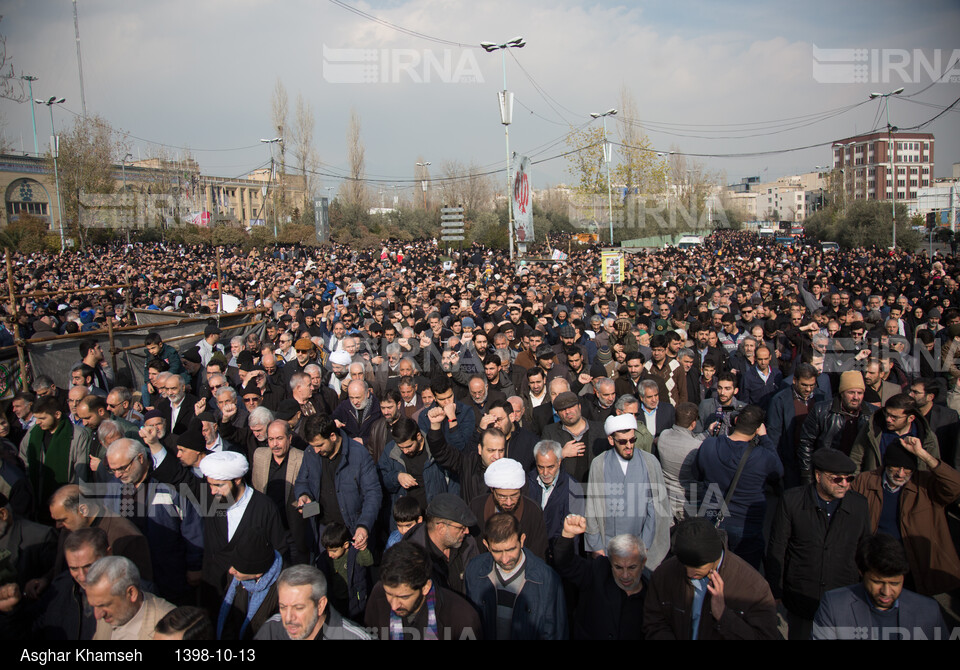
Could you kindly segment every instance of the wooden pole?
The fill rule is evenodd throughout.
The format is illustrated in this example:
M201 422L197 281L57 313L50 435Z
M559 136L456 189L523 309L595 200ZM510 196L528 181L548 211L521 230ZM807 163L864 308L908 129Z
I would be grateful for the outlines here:
M125 268L125 275L126 283L127 287L124 293L124 317L126 314L129 310L130 304L130 267L128 264Z
M24 350L23 341L20 336L19 327L19 310L15 293L15 286L12 262L10 250L6 248L5 253L5 261L6 265L8 286L14 323L13 331L15 335L15 344L17 349L18 359L20 369L21 389L26 390L28 387L28 379L25 354Z
M40 291L14 295L14 299L49 297L71 294L78 294L93 293L101 291L106 291L115 290L123 288L128 288L128 285L125 284L121 285L103 286L78 289L65 289L54 291Z
M218 285L218 314L223 312L223 304L222 300L223 296L222 285L221 257L220 252L220 247L216 246L217 287Z
M117 367L117 363L116 348L114 338L113 323L114 315L111 314L106 315L106 320L109 343L109 349L111 357L112 368L116 373Z

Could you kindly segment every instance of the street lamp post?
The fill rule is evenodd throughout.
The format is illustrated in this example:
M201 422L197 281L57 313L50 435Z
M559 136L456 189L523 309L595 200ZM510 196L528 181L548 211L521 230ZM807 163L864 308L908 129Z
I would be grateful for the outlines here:
M509 245L510 263L514 262L514 225L512 215L512 194L511 156L509 148L509 126L512 122L513 94L507 90L507 85L505 63L505 56L507 48L523 48L526 44L523 38L518 36L507 42L499 44L491 42L483 42L479 45L488 53L498 50L502 51L503 90L498 93L499 104L502 124L505 130L507 181L507 198Z
M614 243L612 209L612 187L610 175L610 165L612 158L612 144L607 141L605 117L617 115L618 109L610 109L603 113L591 113L590 116L595 119L600 117L603 122L603 133L604 143L603 148L604 160L606 165L608 188L608 212L610 241L611 247Z
M895 152L892 140L893 133L897 128L890 125L889 116L889 97L893 95L899 95L904 91L904 87L900 87L892 91L885 93L870 93L869 99L875 99L879 97L883 99L885 110L885 116L888 133L888 149L890 160L891 183L892 231L892 247L896 248L896 214L895 207L897 183L897 177L895 165Z
M268 180L268 186L264 188L263 194L264 196L264 206L266 209L266 195L273 177L274 167L274 161L271 144L283 144L283 137L276 137L271 139L260 139L260 142L267 145L270 152L271 167L270 172L270 176ZM275 219L274 224L274 236L276 241L278 236L277 213L275 210L274 215Z
M421 177L421 185L423 196L423 205L426 213L427 207L426 196L429 178L428 168L432 163L428 161L424 162L416 162L416 166L422 168Z
M51 153L54 161L55 181L55 185L57 197L58 213L61 243L61 252L65 252L65 238L62 217L62 206L59 187L58 164L59 143L55 131L53 115L53 105L65 103L65 98L56 96L52 96L46 100L35 99L34 103L48 106L50 114L51 132Z
M31 111L34 145L34 155L39 158L38 140L35 113L35 108L31 105ZM38 77L31 75L21 75L21 79L28 82L29 88L29 98L33 101L32 85L33 81L37 81Z
M126 153L122 160L122 189L123 193L121 197L121 203L123 203L126 199L127 192L126 187L125 168L125 164L128 159L132 159L133 157L131 153ZM123 210L121 204L121 213ZM129 232L128 234L128 243L129 241Z

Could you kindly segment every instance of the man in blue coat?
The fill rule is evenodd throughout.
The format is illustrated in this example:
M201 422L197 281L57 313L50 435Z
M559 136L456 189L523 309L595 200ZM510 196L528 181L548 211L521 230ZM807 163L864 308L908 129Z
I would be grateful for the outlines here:
M812 639L947 639L951 632L946 626L936 601L903 588L905 576L909 571L909 565L903 545L895 538L883 533L866 537L859 545L856 557L857 566L862 576L861 583L829 591L822 598L813 623Z
M433 458L424 436L415 422L407 418L400 418L391 429L392 441L384 451L377 466L384 489L391 497L390 507L401 497L411 496L417 499L422 509L426 509L429 503L436 494L447 492L447 482L443 471ZM394 524L391 514L391 526Z
M757 347L754 358L755 364L746 368L743 374L743 379L740 385L740 398L744 403L756 405L765 411L775 393L781 389L783 376L779 368L772 366L772 352L765 344Z
M567 614L561 580L549 566L523 547L525 536L521 531L519 521L510 513L497 513L486 521L484 544L489 552L476 556L467 566L465 578L467 596L480 613L485 639L538 640L567 639Z
M707 491L703 506L709 510L719 511L732 483L741 460L746 460L742 472L727 509L722 510L724 517L720 528L727 532L729 549L758 569L764 553L763 522L766 509L765 487L768 482L776 483L783 474L783 468L774 446L766 435L763 410L753 404L742 409L729 436L710 437L704 440L697 453L696 470ZM754 440L758 441L747 455L747 450Z
M361 551L365 548L379 512L382 495L375 464L365 448L338 429L332 418L320 414L307 418L304 427L304 436L310 447L304 451L303 461L294 488L294 494L298 499L298 507L314 518L314 529L320 533L326 524L335 521L343 523L352 532L354 546ZM319 502L319 511L304 506Z
M776 448L784 467L784 489L800 486L800 464L797 453L798 442L803 423L814 404L828 399L817 385L818 373L812 365L805 363L799 365L792 379L792 384L774 395L770 402L767 415L766 425L769 438Z

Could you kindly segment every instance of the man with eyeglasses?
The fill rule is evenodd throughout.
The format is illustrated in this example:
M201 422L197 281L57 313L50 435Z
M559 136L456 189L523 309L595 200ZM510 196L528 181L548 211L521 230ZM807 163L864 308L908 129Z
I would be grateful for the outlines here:
M585 549L597 556L605 556L605 548L614 537L624 534L636 535L648 550L647 566L652 570L660 564L669 549L669 529L673 517L660 464L652 454L637 449L637 419L632 413L608 417L603 425L610 447L591 462L587 487ZM629 508L633 513L624 513Z
M443 492L434 496L427 505L424 522L417 525L403 535L402 542L410 542L425 548L431 559L431 577L437 585L463 595L465 591L464 576L467 563L479 553L478 544L470 534L469 528L477 525L477 520L465 502L455 494Z
M882 410L875 412L869 425L860 431L850 451L850 457L859 465L862 473L878 468L883 461L886 450L892 444L897 443L908 437L917 437L925 450L935 458L940 458L940 447L935 434L917 409L916 402L909 394L901 393L889 398Z
M484 473L484 482L491 493L475 496L470 503L470 509L480 522L481 531L485 529L486 521L496 514L502 512L513 515L519 522L521 530L526 536L525 547L540 559L545 559L548 546L547 533L542 511L537 503L523 495L526 484L526 474L520 462L510 458L501 458L487 467Z
M184 603L193 600L193 588L200 584L203 553L203 521L195 506L182 498L175 487L159 482L152 474L157 456L136 440L121 438L108 447L105 459L109 469L118 481L108 485L109 493L103 502L112 512L126 517L146 536L150 549L154 581L158 595L171 602Z
M850 490L857 464L841 452L833 449L821 449L813 455L815 483L787 490L781 499L775 514L765 564L765 573L775 598L782 600L787 610L788 635L790 640L809 639L815 614L824 592L858 582L859 577L855 560L857 547L861 540L871 534L867 502L863 496Z

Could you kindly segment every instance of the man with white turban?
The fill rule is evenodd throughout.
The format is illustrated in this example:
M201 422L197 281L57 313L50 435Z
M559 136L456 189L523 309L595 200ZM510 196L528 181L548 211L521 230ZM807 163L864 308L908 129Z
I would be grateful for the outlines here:
M247 458L239 452L224 451L207 455L199 464L208 486L211 498L206 500L203 507L204 531L203 576L206 600L219 603L223 598L226 585L230 577L228 573L236 548L253 547L267 541L282 556L288 555L289 534L283 527L278 510L269 497L247 485L244 479L249 469Z
M484 472L484 482L491 492L476 496L470 503L471 510L479 521L481 529L485 528L486 521L496 513L503 512L511 514L519 521L522 532L526 535L525 547L541 559L545 559L548 543L546 529L541 510L536 502L523 495L523 490L526 486L526 474L520 462L509 458L502 458L490 464Z
M585 547L596 555L604 555L604 549L613 537L624 534L636 535L648 549L647 568L652 571L657 567L669 549L669 531L672 517L661 468L655 456L636 448L637 434L637 420L631 413L608 417L603 425L610 447L591 462L587 487Z

